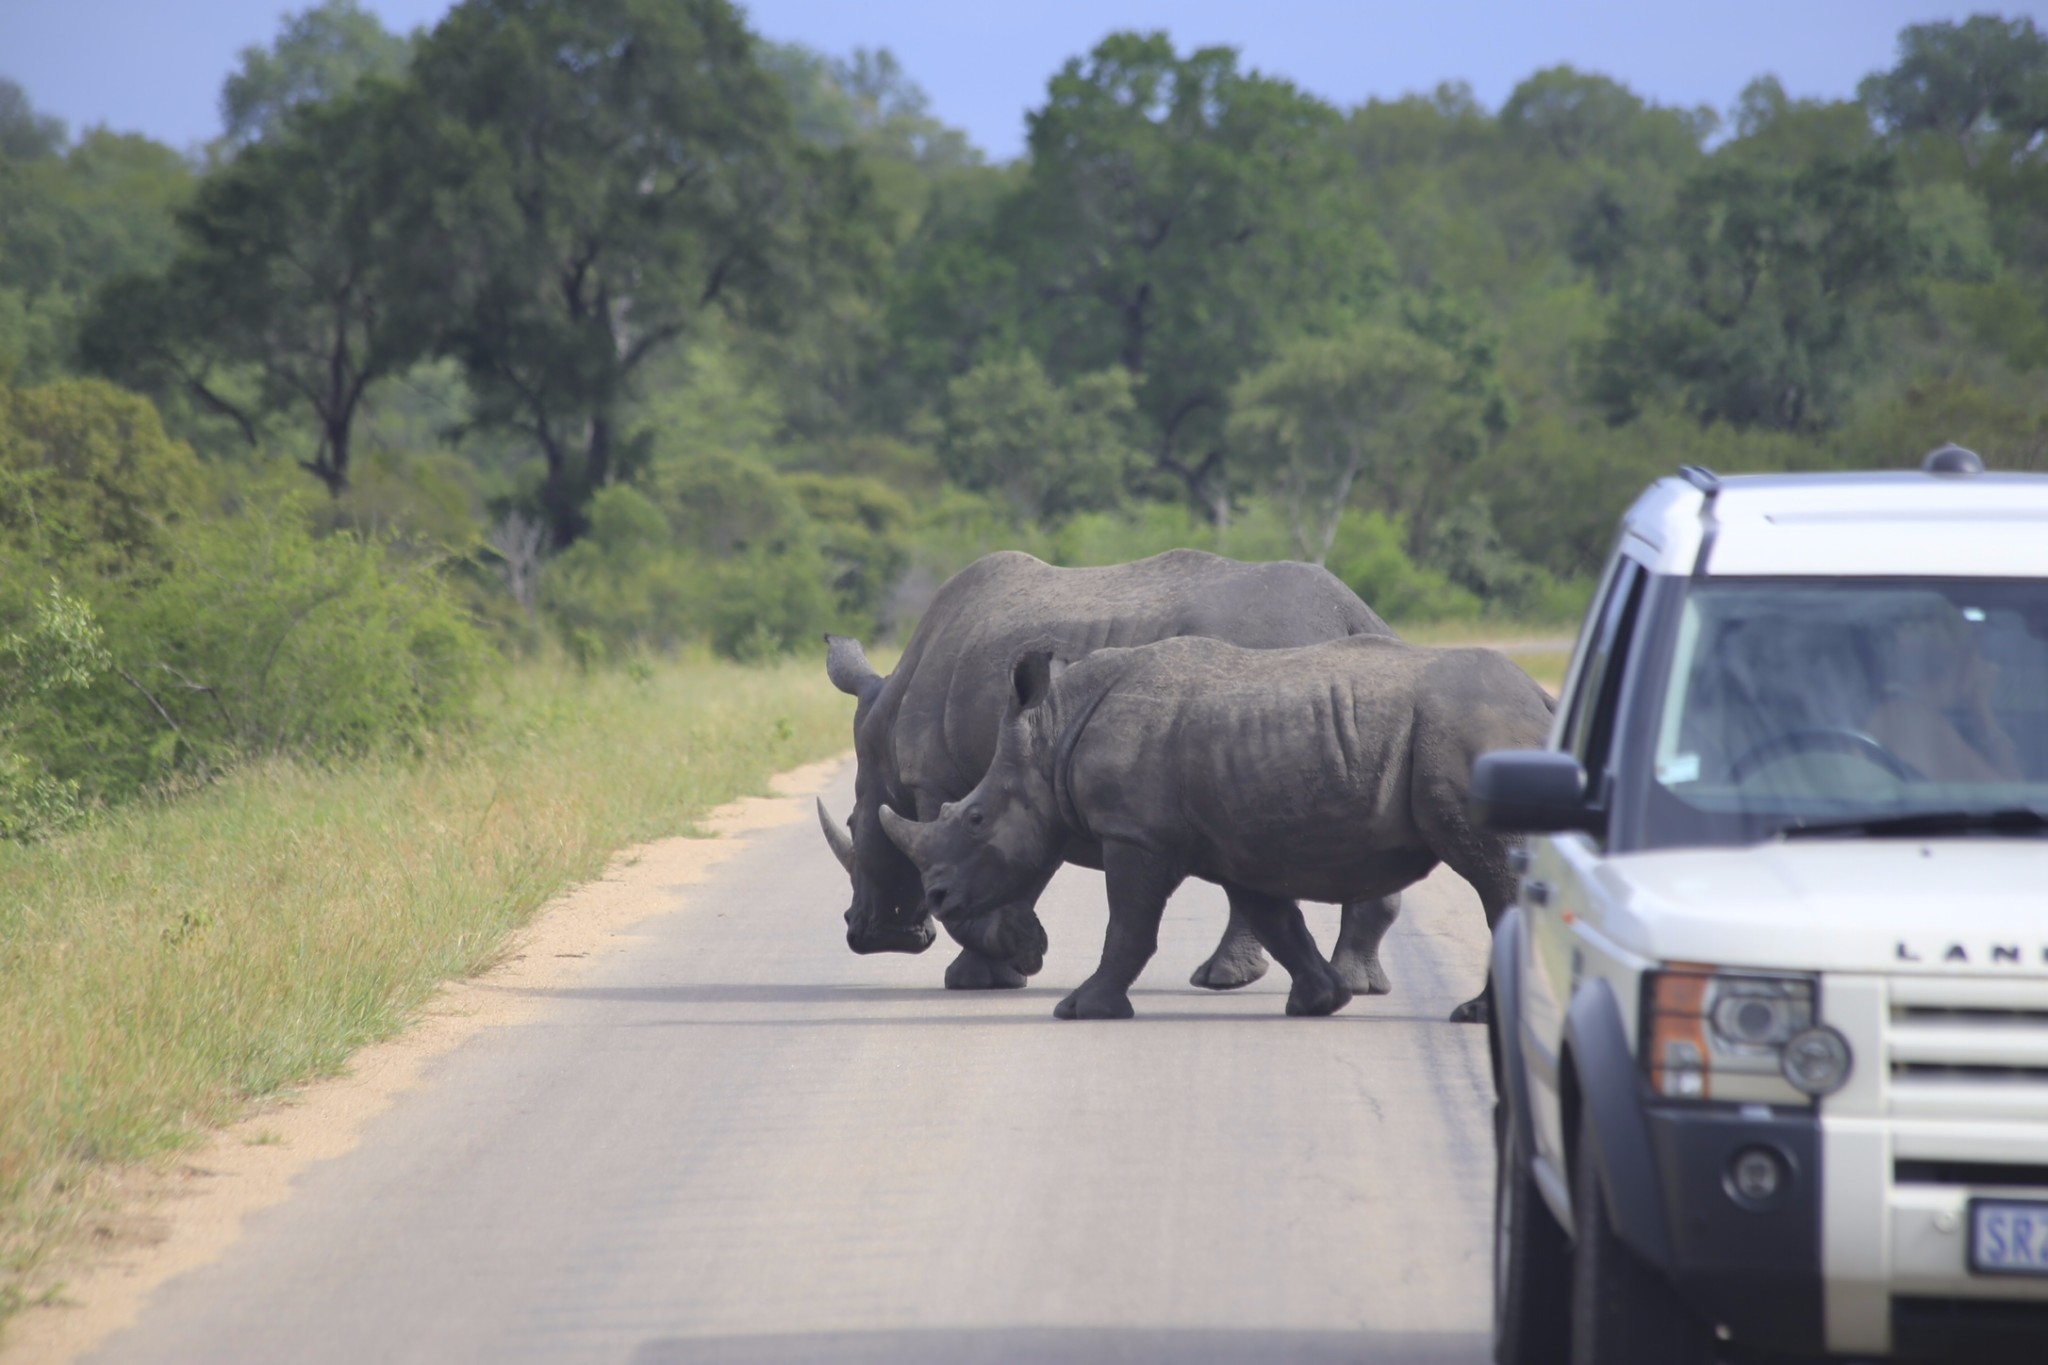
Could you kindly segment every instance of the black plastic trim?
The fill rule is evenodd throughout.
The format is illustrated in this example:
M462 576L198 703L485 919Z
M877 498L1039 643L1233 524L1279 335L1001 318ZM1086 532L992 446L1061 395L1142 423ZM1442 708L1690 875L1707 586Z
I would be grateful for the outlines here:
M1522 1018L1520 1006L1519 945L1526 926L1520 907L1511 905L1496 925L1492 941L1488 984L1493 996L1490 1023L1496 1097L1526 1124L1530 1116L1525 1058L1521 1042Z
M1669 1271L1673 1253L1644 1109L1648 1093L1626 1039L1620 1007L1609 984L1602 978L1584 984L1573 998L1566 1020L1565 1041L1571 1055L1581 1103L1592 1119L1587 1129L1599 1146L1595 1154L1613 1228L1624 1243L1651 1265Z
M1825 1351L1824 1288L1821 1270L1821 1196L1819 1127L1811 1110L1780 1109L1765 1117L1726 1106L1652 1107L1647 1119L1669 1225L1676 1231L1673 1260L1667 1271L1680 1296L1702 1319L1728 1328L1732 1339L1742 1345L1805 1356ZM1731 1189L1730 1172L1735 1156L1756 1147L1776 1155L1784 1173L1779 1190L1765 1202L1747 1199Z
M2048 1303L2033 1301L2009 1301L1903 1297L1892 1300L1893 1357L1902 1361L1968 1361L1972 1365L2038 1365L2043 1356L2043 1341L2048 1339Z

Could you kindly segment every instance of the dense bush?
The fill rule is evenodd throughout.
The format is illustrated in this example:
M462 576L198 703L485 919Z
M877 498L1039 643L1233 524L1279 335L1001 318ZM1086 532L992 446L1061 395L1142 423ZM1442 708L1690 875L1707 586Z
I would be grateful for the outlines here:
M205 515L204 472L187 447L166 437L149 402L97 381L69 380L0 394L0 809L0 829L17 835L63 819L81 803L123 799L171 779L208 776L246 756L285 753L317 760L421 743L465 717L489 655L488 645L431 559L393 553L389 539L341 529L317 535L313 510L300 489L282 500L240 498L236 510Z
M26 630L0 633L0 838L30 836L75 814L78 782L52 773L41 763L13 747L24 727L40 719L39 711L53 699L87 686L109 665L99 629L88 608L52 582L47 592L34 601Z
M579 657L588 661L642 649L666 650L699 638L723 656L750 661L810 644L828 629L868 633L908 558L903 536L911 515L902 496L871 479L811 474L784 475L759 460L721 453L657 454L638 485L613 485L594 496L587 535L548 563L541 582L541 605Z

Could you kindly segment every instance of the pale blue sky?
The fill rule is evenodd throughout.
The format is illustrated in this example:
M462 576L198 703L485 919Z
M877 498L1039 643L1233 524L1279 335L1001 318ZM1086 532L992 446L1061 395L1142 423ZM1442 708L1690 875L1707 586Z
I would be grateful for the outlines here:
M2048 0L1958 5L1937 0L1576 0L1403 0L1035 0L1035 4L966 0L755 0L747 6L759 31L837 54L859 46L890 47L932 96L936 112L998 158L1021 151L1024 111L1041 101L1046 79L1059 64L1116 28L1166 28L1183 47L1223 42L1243 49L1248 62L1342 105L1431 88L1442 79L1465 79L1491 108L1531 71L1562 62L1614 76L1660 102L1728 107L1750 77L1771 71L1797 96L1845 96L1864 73L1889 65L1900 27L1986 9L2048 22ZM303 0L0 0L0 72L22 82L38 106L78 127L103 122L186 146L218 132L217 94L241 47L273 38L281 15L303 7ZM439 19L449 0L367 0L388 26L401 30Z

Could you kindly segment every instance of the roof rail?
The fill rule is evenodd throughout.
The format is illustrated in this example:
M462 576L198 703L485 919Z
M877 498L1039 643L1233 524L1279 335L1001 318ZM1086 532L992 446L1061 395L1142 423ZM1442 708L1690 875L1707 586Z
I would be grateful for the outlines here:
M1682 465L1678 474L1694 487L1700 491L1710 500L1718 493L1720 486L1720 478L1712 471L1700 465Z

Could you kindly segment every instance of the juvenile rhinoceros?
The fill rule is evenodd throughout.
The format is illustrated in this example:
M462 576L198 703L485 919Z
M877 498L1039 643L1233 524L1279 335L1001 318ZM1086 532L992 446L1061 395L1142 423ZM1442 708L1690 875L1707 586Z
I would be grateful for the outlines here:
M1474 828L1464 808L1472 761L1481 751L1543 744L1553 715L1549 697L1506 657L1484 649L1423 649L1382 637L1357 637L1303 648L1260 651L1195 637L1096 652L1062 669L1043 651L1026 654L1015 665L994 761L974 790L923 824L883 810L882 829L922 872L927 908L951 928L1043 887L1070 841L1099 842L1111 915L1099 969L1054 1010L1060 1018L1130 1018L1128 990L1155 950L1162 909L1173 890L1190 875L1222 885L1233 911L1293 976L1288 1014L1328 1014L1353 995L1323 960L1302 920L1297 900L1348 901L1392 895L1446 862L1477 889L1491 927L1513 893L1504 840ZM1460 1005L1453 1020L1484 1019L1483 997Z
M855 641L829 636L828 673L835 686L858 699L854 720L857 761L855 809L844 827L818 806L826 837L852 879L854 899L845 914L848 946L856 953L925 951L935 937L917 870L885 835L878 817L885 810L927 821L975 787L993 760L1015 660L1030 650L1067 662L1104 647L1136 645L1183 635L1208 635L1250 648L1280 648L1359 635L1392 636L1387 625L1333 574L1303 563L1242 563L1194 550L1178 550L1120 566L1063 569L1014 551L988 555L949 579L936 596L890 676L878 676ZM987 913L947 925L964 950L946 970L945 984L954 990L1019 986L1040 967L1046 939L1033 909L1041 883L1020 886ZM1398 909L1398 897L1347 904L1332 964L1354 992L1384 992L1390 988L1376 953ZM1193 984L1225 990L1256 980L1266 960L1248 926L1234 912L1220 945L1192 976ZM1078 831L1048 855L1100 868L1102 851L1090 835Z

